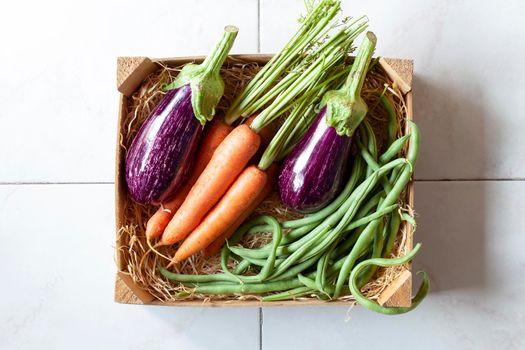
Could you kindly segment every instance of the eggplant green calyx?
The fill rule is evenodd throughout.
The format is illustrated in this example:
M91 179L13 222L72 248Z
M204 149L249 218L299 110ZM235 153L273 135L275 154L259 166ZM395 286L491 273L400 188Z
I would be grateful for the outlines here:
M163 87L165 91L178 88L185 85L190 84L192 94L191 99L193 111L195 116L203 126L208 121L212 120L215 114L215 109L224 92L224 82L220 75L220 70L234 42L238 32L238 28L234 26L226 26L222 38L210 55L206 58L202 64L189 64L185 65L175 80Z
M377 41L376 36L371 32L367 32L365 38L359 48L351 70L345 83L341 89L329 91L324 95L321 106L326 106L326 120L328 124L334 128L339 135L351 137L366 115L369 108L361 96L361 92Z

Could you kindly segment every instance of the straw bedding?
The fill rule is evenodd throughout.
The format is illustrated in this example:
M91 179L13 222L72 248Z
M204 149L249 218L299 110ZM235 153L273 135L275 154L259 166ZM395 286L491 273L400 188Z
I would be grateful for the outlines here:
M122 271L130 276L135 283L161 301L168 302L178 300L174 294L183 291L192 292L182 285L168 281L155 270L158 265L167 266L178 246L154 248L146 241L145 230L147 220L158 208L135 203L126 192L125 206L122 210L123 216L123 225L118 228L117 241L117 254ZM141 125L163 96L160 86L173 80L182 67L161 65L159 69L146 78L140 87L129 99L126 114L121 122L120 136L120 151L124 155ZM367 76L362 94L369 107L368 118L376 134L380 151L384 149L387 115L374 93L386 89L386 93L395 104L399 122L399 130L404 130L404 121L407 110L403 96L379 65L375 64ZM235 97L256 73L261 67L256 63L230 59L222 67L221 74L225 82L225 94L218 107L217 117L221 117ZM221 271L219 256L205 258L199 254L172 269L178 273L193 274L213 274ZM363 288L364 295L375 300L387 286L403 271L405 266L386 268L378 268L374 279ZM283 220L300 217L300 215L286 208L280 203L277 193L275 192L259 206L254 215L269 214ZM187 299L207 301L212 300L235 300L258 299L257 295L215 296L192 294ZM392 256L400 256L405 254L407 235L407 226L402 226L397 238ZM268 242L271 236L265 233L248 237L241 245L251 247L260 246ZM352 296L344 296L338 299L353 301ZM403 208L413 214L411 209L401 202ZM316 298L306 296L297 299L307 299ZM125 188L125 182L120 184Z

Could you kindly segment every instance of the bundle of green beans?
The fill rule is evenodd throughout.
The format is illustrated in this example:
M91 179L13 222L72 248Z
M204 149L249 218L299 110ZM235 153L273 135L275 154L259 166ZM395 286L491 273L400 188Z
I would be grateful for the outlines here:
M355 157L350 179L341 193L331 204L317 212L300 219L281 222L268 215L258 217L242 225L223 248L221 252L222 273L207 275L190 275L176 274L159 267L161 274L170 280L185 284L198 294L265 294L260 298L264 301L288 300L307 295L325 299L333 299L352 294L358 303L374 311L386 314L396 314L408 312L417 306L427 294L429 286L428 276L423 273L423 282L410 307L384 307L365 297L360 290L373 276L378 266L392 266L404 264L411 260L421 247L418 243L407 256L393 259L389 258L402 221L414 222L413 218L400 211L398 202L403 191L410 180L419 152L419 130L413 122L409 122L410 134L396 139L397 123L395 112L388 98L380 94L380 100L389 113L388 148L379 156L375 134L366 120L362 123L356 144L360 153ZM250 249L237 245L245 235L256 234L263 232L272 232L272 242L259 248ZM228 268L229 259L234 259L238 262L233 272ZM406 157L397 157L406 146Z

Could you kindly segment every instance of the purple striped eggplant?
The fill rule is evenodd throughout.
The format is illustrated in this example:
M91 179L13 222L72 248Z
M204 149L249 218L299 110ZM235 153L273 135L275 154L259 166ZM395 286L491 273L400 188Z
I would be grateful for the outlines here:
M144 123L135 138L128 152L126 160L126 177L129 190L133 199L141 203L159 203L165 200L171 193L175 193L187 178L192 164L192 159L200 139L202 127L193 112L191 104L191 88L188 84L176 89L169 90Z
M339 193L347 179L348 155L352 138L338 135L335 129L326 123L326 107L324 107L303 137L284 161L279 176L279 190L281 199L284 204L298 211L305 212L317 211L330 201Z
M125 172L128 189L131 196L137 202L147 204L159 204L173 196L187 179L197 150L202 130L205 124L213 118L216 106L224 92L224 83L219 73L238 32L237 28L233 26L227 26L221 40L210 55L200 65L192 64L185 65L175 80L163 88L167 93L144 122L131 144L126 157Z
M358 51L350 73L342 89L326 92L321 103L322 108L313 123L302 138L283 162L279 176L278 184L281 201L290 208L306 213L314 212L328 205L340 192L348 177L347 169L350 156L351 137L366 115L368 107L360 95L376 43L376 38L373 33L368 32Z

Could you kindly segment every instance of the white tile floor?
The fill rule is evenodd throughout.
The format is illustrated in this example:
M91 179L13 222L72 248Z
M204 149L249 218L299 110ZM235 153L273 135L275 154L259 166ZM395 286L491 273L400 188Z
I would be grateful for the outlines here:
M217 309L145 307L113 304L113 166L118 92L115 88L115 62L118 55L174 56L206 53L226 23L241 27L233 53L275 52L294 29L303 0L149 1L22 1L3 5L0 15L0 211L0 349L81 348L164 349L169 346L191 349L274 349L367 348L414 349L424 347L440 349L525 349L525 308L522 302L525 285L520 275L524 267L525 143L519 123L525 121L524 88L521 81L525 51L524 1L512 0L503 2L453 1L344 1L347 14L367 14L379 38L378 53L386 56L415 58L415 117L423 131L423 150L417 173L416 202L420 225L416 237L425 244L414 265L431 273L432 293L417 310L405 316L384 317L356 307L350 311L351 321L346 321L347 309L338 307L278 309Z

